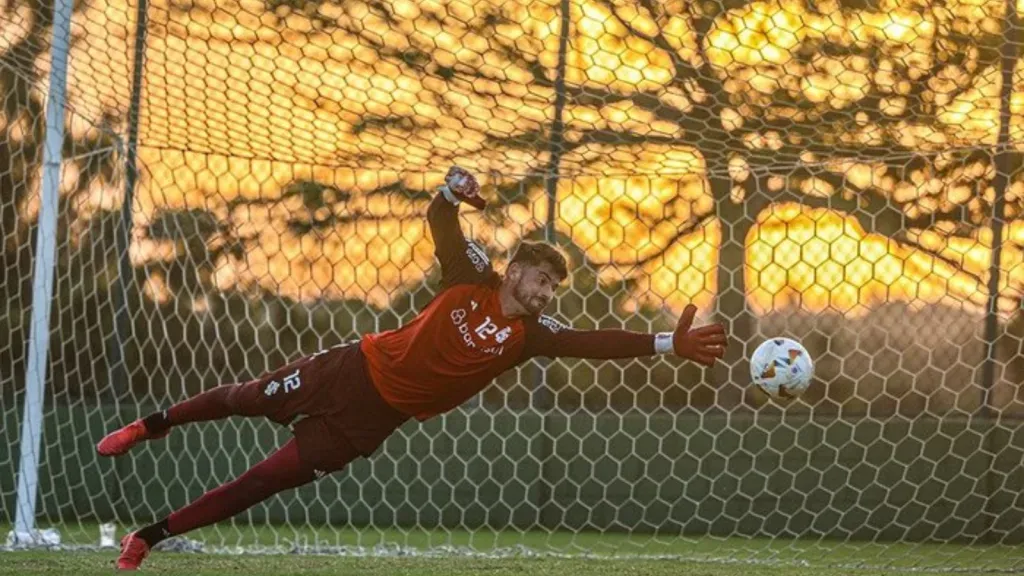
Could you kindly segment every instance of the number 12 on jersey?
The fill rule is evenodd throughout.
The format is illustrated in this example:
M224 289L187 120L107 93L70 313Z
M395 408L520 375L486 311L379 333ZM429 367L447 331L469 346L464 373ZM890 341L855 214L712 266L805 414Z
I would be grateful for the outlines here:
M511 335L511 328L507 327L504 328L499 331L498 326L491 320L490 316L487 316L482 323L475 328L475 331L481 340L487 340L488 336L494 335L494 340L498 343L502 343Z

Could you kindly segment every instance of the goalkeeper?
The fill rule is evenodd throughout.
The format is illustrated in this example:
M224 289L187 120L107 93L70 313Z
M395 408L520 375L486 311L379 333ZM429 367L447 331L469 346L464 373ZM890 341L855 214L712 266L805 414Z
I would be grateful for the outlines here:
M502 275L495 272L483 250L463 236L458 218L458 204L485 206L475 177L455 166L429 207L427 216L442 274L442 290L411 322L397 329L376 334L305 357L250 382L217 387L109 433L96 447L101 456L122 456L138 443L167 436L175 426L236 416L262 416L283 425L291 425L294 437L270 456L234 480L212 490L163 519L122 538L118 569L136 570L154 545L169 536L181 534L231 517L281 491L298 487L342 468L355 459L372 455L390 434L409 419L425 420L453 409L482 390L495 377L536 356L605 359L631 358L670 353L708 367L722 357L727 340L723 327L717 324L691 329L696 307L687 305L673 333L648 334L617 330L580 331L569 328L542 313L567 275L567 262L560 252L547 244L522 242Z

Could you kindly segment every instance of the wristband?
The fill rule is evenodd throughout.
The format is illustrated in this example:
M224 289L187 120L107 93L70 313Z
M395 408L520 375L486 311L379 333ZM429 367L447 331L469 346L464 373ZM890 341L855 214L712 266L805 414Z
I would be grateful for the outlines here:
M673 339L673 333L669 332L655 333L654 345L656 354L664 354L674 352Z
M457 206L461 201L455 196L447 185L442 185L439 189L446 200L453 204Z

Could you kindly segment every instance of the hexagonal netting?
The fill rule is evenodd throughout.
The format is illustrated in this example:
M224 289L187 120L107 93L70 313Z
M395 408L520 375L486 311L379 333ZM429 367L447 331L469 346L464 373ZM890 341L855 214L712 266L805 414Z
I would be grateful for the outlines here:
M88 0L74 3L47 371L35 525L60 527L65 545L94 546L99 522L128 527L150 522L249 468L289 436L268 421L241 418L189 428L120 460L100 460L92 447L111 428L219 384L249 380L292 359L410 321L439 289L425 207L451 164L478 174L489 207L462 210L463 230L485 247L500 272L521 238L550 241L570 255L572 273L547 312L579 329L669 330L686 303L699 305L699 321L724 321L732 341L724 361L709 371L664 355L627 361L537 360L502 376L478 397L448 415L402 427L378 455L191 536L209 549L435 552L671 555L722 560L1021 569L1012 553L1024 540L1024 315L1024 185L1019 168L1024 76L1017 65L1024 38L1013 3L985 0L424 0L295 1L291 0ZM0 5L0 337L0 430L0 523L14 523L44 139L54 7L27 0ZM804 396L784 405L750 388L747 358L757 344L777 334L799 339L815 358L816 380ZM135 72L140 80L137 124L130 113Z

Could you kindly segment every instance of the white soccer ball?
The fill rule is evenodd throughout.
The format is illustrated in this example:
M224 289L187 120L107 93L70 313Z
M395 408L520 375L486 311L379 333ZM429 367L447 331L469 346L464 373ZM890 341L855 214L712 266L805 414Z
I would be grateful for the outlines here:
M752 383L773 398L790 399L800 396L807 390L813 378L814 367L813 362L806 348L798 342L788 338L779 337L768 339L756 348L750 362Z

